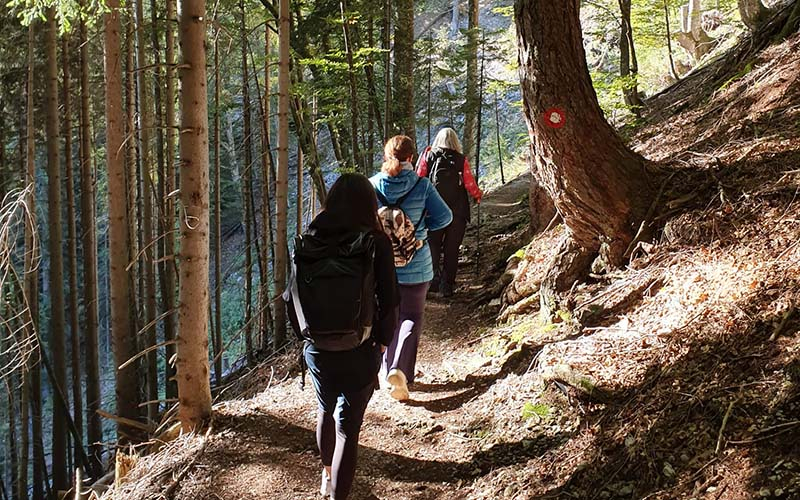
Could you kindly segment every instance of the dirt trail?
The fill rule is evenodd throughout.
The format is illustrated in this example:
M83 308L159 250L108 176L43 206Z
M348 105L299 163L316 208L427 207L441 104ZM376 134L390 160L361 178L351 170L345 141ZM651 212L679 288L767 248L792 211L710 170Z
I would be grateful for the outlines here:
M467 258L462 258L457 294L449 301L433 298L428 301L418 363L418 377L409 402L402 404L391 399L385 386L375 394L368 408L360 439L359 464L352 499L406 499L463 498L467 495L461 488L488 467L480 464L480 436L470 435L469 413L464 411L465 404L483 394L497 373L472 351L480 335L494 320L496 307L473 308L470 300L486 286L487 275L476 273L476 228L472 226L465 240ZM316 405L310 381L304 391L300 391L298 375L287 376L285 368L263 366L255 377L262 381L260 391L251 399L226 401L215 407L214 431L197 463L181 482L175 498L184 499L214 498L227 499L317 499L320 468L314 434ZM527 215L527 177L522 177L488 195L482 205L481 270L496 274L498 253L504 251L511 232L523 225Z

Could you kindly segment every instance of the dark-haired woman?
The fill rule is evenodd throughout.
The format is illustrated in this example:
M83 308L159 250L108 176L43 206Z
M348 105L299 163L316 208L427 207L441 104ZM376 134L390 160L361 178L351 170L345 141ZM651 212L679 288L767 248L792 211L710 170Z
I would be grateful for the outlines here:
M420 334L423 326L423 316L426 294L433 276L431 254L427 241L428 232L445 228L452 221L452 212L428 179L418 177L411 162L415 149L413 141L408 136L395 136L388 141L384 149L385 160L381 172L369 179L388 203L392 204L406 196L400 207L409 220L416 224L416 239L424 242L423 246L416 251L412 259L404 266L396 268L400 294L400 321L390 344L384 355L384 359L391 396L400 402L409 398L408 385L414 382L416 360Z
M382 353L390 343L397 323L399 302L392 247L377 218L377 203L374 189L366 177L359 174L343 174L332 187L327 197L324 209L310 224L308 231L322 237L357 232L367 232L373 236L375 247L374 265L376 308L370 338L354 349L347 351L325 351L310 342L305 343L304 356L314 387L318 403L318 415L316 436L323 466L321 494L339 500L347 499L354 481L359 433L366 407L376 387ZM292 304L290 318L297 330L297 318Z

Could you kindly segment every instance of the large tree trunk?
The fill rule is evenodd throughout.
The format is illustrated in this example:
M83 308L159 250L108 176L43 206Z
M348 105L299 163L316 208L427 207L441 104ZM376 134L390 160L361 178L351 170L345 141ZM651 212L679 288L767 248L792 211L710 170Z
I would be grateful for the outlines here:
M183 0L179 26L182 55L181 71L180 197L185 216L181 218L181 235L179 336L177 346L177 373L179 404L178 416L185 431L199 429L211 415L211 399L208 354L209 249L209 168L205 33L205 4L203 0Z
M414 69L416 65L416 60L414 52L414 0L396 0L397 21L394 30L394 91L393 101L394 106L392 115L395 123L395 129L415 140L416 136L415 119L414 88Z
M619 4L621 15L620 52L620 75L623 79L623 95L625 104L638 116L641 108L643 104L639 96L638 91L637 79L638 70L631 19L631 0L619 0Z
M69 305L71 368L71 383L73 402L73 417L76 428L83 439L83 411L82 396L80 338L78 300L79 296L78 286L77 229L75 209L75 185L73 172L72 141L72 117L70 69L71 61L69 46L69 38L66 34L62 39L62 59L64 114L64 140L65 174L67 205ZM76 458L81 451L76 449Z
M81 219L84 281L83 286L86 387L87 430L92 477L99 477L102 469L101 457L103 436L100 415L96 412L100 407L101 395L99 373L98 328L98 314L97 247L95 227L95 199L94 172L92 164L91 113L90 105L88 36L86 24L82 19L80 25L80 95L81 101L80 120L81 198Z
M476 147L476 127L480 104L478 95L479 91L478 86L479 75L478 70L479 18L479 0L468 0L468 17L467 48L466 87L464 113L463 150L464 154L473 166L476 161L475 155Z
M769 11L762 2L761 0L738 0L738 9L742 22L751 30L756 30L769 15Z
M44 466L44 450L42 444L41 368L39 364L32 356L29 360L29 383L25 384L29 390L32 454L33 462L33 498L43 498L46 473ZM28 32L28 52L26 94L26 185L30 190L26 203L28 211L32 214L36 214L36 175L35 152L34 101L34 76L35 24L31 23ZM25 280L25 293L29 305L32 322L26 333L33 343L39 326L38 247L34 226L26 225L25 234L25 268L27 273Z
M135 331L132 326L130 313L131 303L129 277L126 267L129 261L129 232L126 214L127 202L124 145L124 121L122 91L122 62L120 46L120 12L118 0L108 0L107 5L109 10L105 15L105 52L104 56L106 83L105 111L106 117L106 161L108 173L109 243L112 346L115 366L121 365L136 353ZM138 416L139 387L134 365L130 365L116 372L116 412L121 417L136 420ZM118 425L118 436L124 440L133 430Z
M279 65L278 92L279 96L278 111L278 164L276 182L276 226L274 277L274 289L277 296L275 307L275 328L273 345L277 350L286 340L286 313L285 304L281 296L285 289L288 260L287 226L288 220L288 165L290 88L290 19L289 0L279 0Z
M545 285L555 291L561 291L586 274L590 263L598 253L608 265L621 265L623 255L646 211L646 201L651 190L643 158L629 150L604 118L596 97L586 63L579 17L580 1L551 2L540 0L517 0L515 5L521 81L525 116L532 142L533 173L551 195L568 228L569 239L564 248L565 252L554 265Z
M139 129L141 168L143 179L143 241L147 248L143 254L141 270L144 276L144 325L147 325L147 331L143 332L147 349L157 344L155 319L157 314L156 283L155 268L156 250L154 224L154 201L153 164L151 132L154 128L153 115L150 100L150 83L144 68L148 66L145 46L147 38L144 26L144 17L143 0L135 0L137 61L137 79L139 110ZM152 422L158 418L159 402L157 352L151 349L146 358L147 388L147 398L151 403L147 405L147 418Z
M48 9L45 47L47 62L45 95L46 103L47 164L48 176L48 194L49 272L51 308L50 325L50 347L52 354L55 381L60 387L63 394L67 386L66 351L63 279L62 234L61 207L61 180L58 88L57 27L54 8ZM53 486L55 490L65 490L69 488L70 480L67 471L67 430L65 409L56 403L53 410L52 442Z
M174 232L176 224L174 197L169 195L175 190L176 185L175 160L176 156L177 126L175 112L175 86L176 78L175 55L175 26L177 26L176 5L176 0L166 0L165 53L166 77L165 108L166 136L166 170L164 191L167 195L165 202L165 222L166 232L164 246L165 256L174 257L176 253ZM162 299L165 311L170 312L176 309L175 295L177 278L176 274L175 259L167 262L164 279L166 293ZM165 376L165 389L166 399L177 397L177 385L174 379L176 371L173 359L176 351L175 344L167 344L166 351ZM165 342L171 342L176 339L178 332L176 314L169 314L165 317L164 328Z

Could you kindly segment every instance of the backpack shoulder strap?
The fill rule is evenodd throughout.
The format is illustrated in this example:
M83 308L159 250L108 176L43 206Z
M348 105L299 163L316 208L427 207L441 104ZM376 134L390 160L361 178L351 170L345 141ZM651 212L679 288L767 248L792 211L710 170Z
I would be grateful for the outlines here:
M376 188L375 190L377 198L381 203L383 205L387 207L391 205L388 201L388 200L382 192Z

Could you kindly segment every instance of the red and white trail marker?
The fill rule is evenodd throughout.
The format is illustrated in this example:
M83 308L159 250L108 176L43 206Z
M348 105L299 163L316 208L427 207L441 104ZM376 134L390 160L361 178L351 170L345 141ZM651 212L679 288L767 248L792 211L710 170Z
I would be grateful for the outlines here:
M557 107L553 107L545 111L543 115L544 121L547 126L553 128L559 128L563 127L566 121L566 117L565 113L562 109Z

